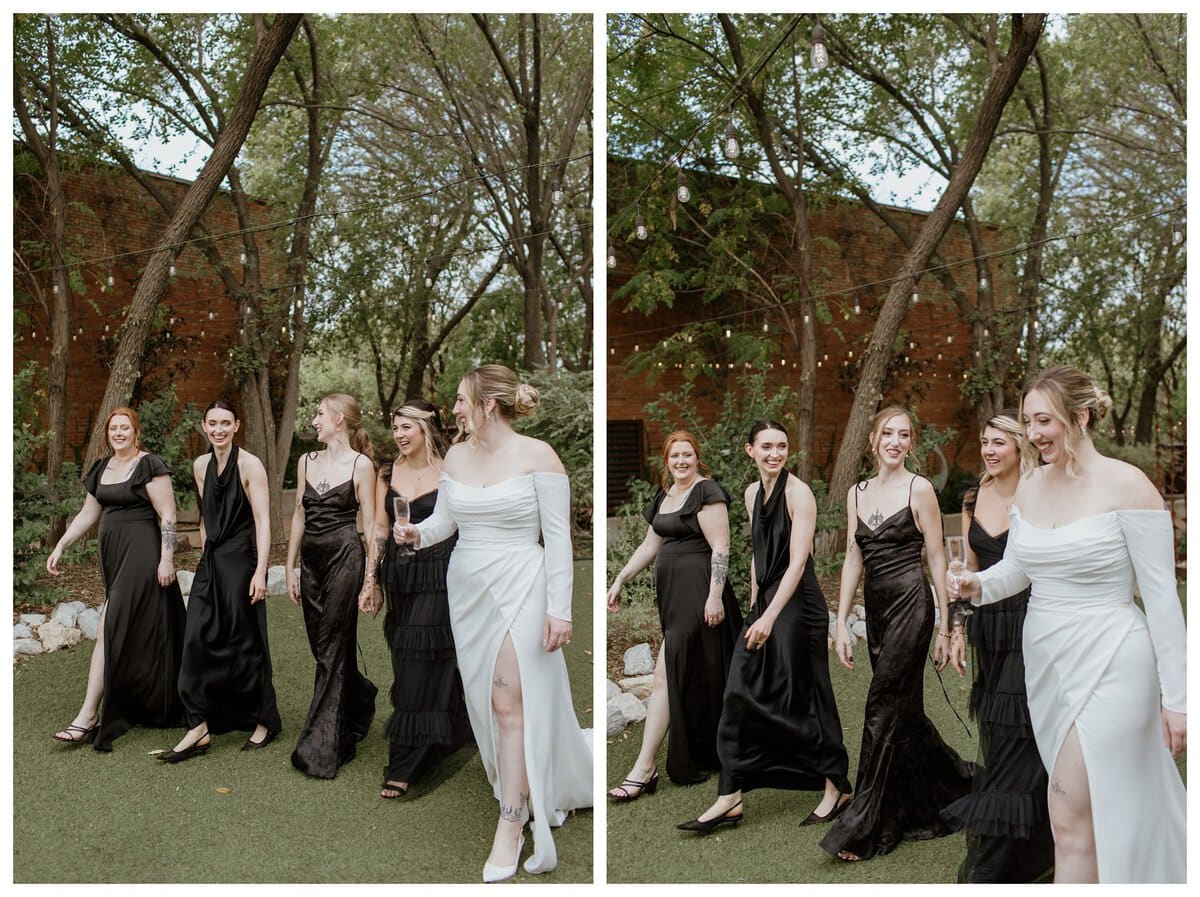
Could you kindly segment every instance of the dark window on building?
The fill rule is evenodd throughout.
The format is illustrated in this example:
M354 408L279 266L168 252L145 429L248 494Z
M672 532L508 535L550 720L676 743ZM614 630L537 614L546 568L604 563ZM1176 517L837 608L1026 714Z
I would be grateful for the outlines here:
M618 507L630 498L628 482L631 478L644 476L645 464L645 429L642 420L611 420L607 421L607 514L612 517Z

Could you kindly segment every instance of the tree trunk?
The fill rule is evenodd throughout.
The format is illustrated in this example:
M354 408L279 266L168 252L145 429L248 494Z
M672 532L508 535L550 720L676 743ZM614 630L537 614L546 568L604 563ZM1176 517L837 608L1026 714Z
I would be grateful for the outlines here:
M857 476L869 434L870 420L882 397L881 389L896 336L907 312L910 295L921 272L952 222L956 211L963 203L984 161L1002 113L1037 43L1045 18L1043 14L1017 14L1012 17L1012 42L1003 60L990 76L971 135L941 198L921 229L883 303L869 344L865 352L859 381L837 456L827 501L838 506Z
M105 448L105 434L101 424L108 411L128 401L138 377L154 312L166 288L169 266L201 217L226 176L245 140L271 76L299 23L302 14L279 14L274 20L256 49L248 67L241 94L217 140L209 159L195 181L189 188L162 236L159 250L151 256L136 291L121 330L108 381L85 457L85 468L99 458Z

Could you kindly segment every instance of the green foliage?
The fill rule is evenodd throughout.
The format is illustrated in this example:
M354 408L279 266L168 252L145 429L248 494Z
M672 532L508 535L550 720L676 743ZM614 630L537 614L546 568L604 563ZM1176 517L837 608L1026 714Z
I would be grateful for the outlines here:
M1101 454L1117 458L1141 469L1151 481L1155 481L1158 473L1157 466L1158 461L1155 446L1151 444L1130 444L1120 445L1108 434L1102 431L1096 431L1093 437L1093 441L1096 448Z
M966 489L979 481L979 475L956 466L950 468L946 484L938 495L939 505L943 514L959 514L962 509L962 496Z
M38 458L49 443L51 432L42 428L39 410L46 402L44 387L45 372L33 361L28 361L13 379L13 473L12 477L13 551L13 593L16 601L33 604L52 604L65 595L65 589L39 582L52 546L46 543L55 519L67 517L77 510L80 502L79 471L73 464L64 463L59 480L53 483L36 470Z
M205 449L207 443L197 429L203 414L192 402L180 409L174 385L170 385L152 398L141 402L136 409L142 423L141 441L147 450L161 458L170 469L176 504L181 507L192 507L195 503L195 489L191 461Z
M525 434L545 441L555 449L563 463L570 480L573 517L577 527L589 531L592 525L593 459L593 415L592 392L594 377L591 371L577 373L562 371L553 376L543 371L526 375L524 379L538 389L540 397L537 413L518 421L518 429Z

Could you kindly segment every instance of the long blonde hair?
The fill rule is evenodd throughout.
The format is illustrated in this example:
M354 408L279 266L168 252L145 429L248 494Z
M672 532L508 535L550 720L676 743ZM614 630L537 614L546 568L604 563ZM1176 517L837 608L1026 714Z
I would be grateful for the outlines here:
M996 429L1012 439L1018 450L1018 457L1022 462L1022 468L1025 449L1025 442L1024 428L1011 409L1005 409L988 419L979 432L980 439L988 428ZM995 477L985 469L979 480L979 487L994 481Z
M1067 456L1066 469L1068 476L1076 476L1078 472L1078 446L1087 433L1094 431L1096 424L1104 418L1114 405L1107 392L1098 388L1089 377L1072 365L1059 365L1047 369L1033 376L1026 386L1021 398L1020 416L1023 422L1026 396L1035 390L1045 397L1052 417L1057 420L1066 428L1067 436L1064 442L1064 451ZM1023 474L1028 474L1040 464L1040 454L1032 444L1026 441L1022 445L1021 468ZM1086 409L1087 423L1081 428L1076 416Z
M920 466L915 454L915 449L918 443L919 435L919 425L914 414L907 409L895 404L892 404L880 410L873 419L869 436L869 445L877 473L880 467L880 460L878 452L878 446L883 426L892 418L898 416L905 416L909 422L911 439L909 451L905 458L905 467L911 460L911 469L915 472L919 472Z

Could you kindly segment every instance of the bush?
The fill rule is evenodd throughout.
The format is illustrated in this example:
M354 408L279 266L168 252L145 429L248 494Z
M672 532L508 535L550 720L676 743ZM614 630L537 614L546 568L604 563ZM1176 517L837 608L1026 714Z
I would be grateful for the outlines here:
M518 420L518 430L528 435L545 441L553 447L562 461L570 479L572 511L576 526L590 533L592 526L592 501L594 466L593 447L593 413L592 390L594 378L592 371L576 372L561 371L554 375L540 371L523 375L522 378L538 389L540 400L538 410L532 416Z
M192 466L192 460L207 449L207 443L198 429L202 416L201 410L191 402L179 410L175 388L173 384L151 399L142 401L136 409L142 423L141 441L147 450L161 458L171 471L176 503L178 507L194 507L196 498Z

